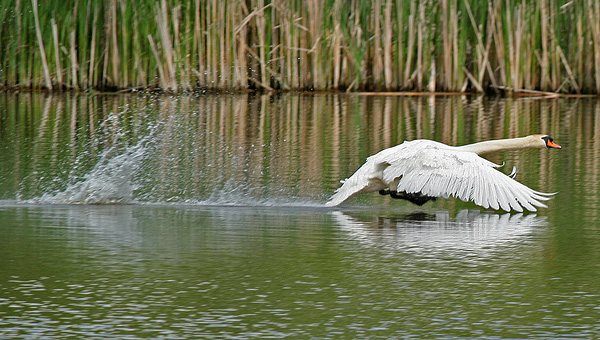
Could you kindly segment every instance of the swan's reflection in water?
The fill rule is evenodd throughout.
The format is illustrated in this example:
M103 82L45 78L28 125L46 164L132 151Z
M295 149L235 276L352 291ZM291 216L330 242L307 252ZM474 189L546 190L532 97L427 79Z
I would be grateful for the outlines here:
M483 255L488 254L499 247L510 245L526 240L526 236L531 235L536 227L547 225L546 218L532 214L498 214L465 209L458 212L453 218L448 211L443 211L431 213L372 215L365 215L360 212L355 213L338 211L331 212L339 227L364 246L381 248L385 250L407 252L461 254L465 252L474 252Z

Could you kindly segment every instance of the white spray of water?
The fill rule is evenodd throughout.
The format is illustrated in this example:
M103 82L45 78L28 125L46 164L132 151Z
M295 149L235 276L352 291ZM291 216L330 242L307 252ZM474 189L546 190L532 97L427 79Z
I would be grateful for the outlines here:
M280 206L295 207L320 207L323 203L292 195L288 187L279 183L262 183L255 178L240 174L240 164L246 164L234 154L229 154L226 143L211 146L224 155L216 158L221 160L222 172L208 171L208 165L191 163L187 157L194 157L208 151L203 149L201 145L192 149L194 154L178 153L178 143L187 142L178 137L178 133L187 133L186 127L168 122L156 122L146 131L145 136L134 145L128 145L127 134L121 129L119 113L108 117L100 127L101 130L116 131L110 135L110 146L100 154L92 169L82 174L80 166L89 160L90 154L83 154L74 164L66 182L60 189L49 191L37 197L23 202L37 204L174 204L213 206L243 206L266 207Z
M143 162L144 156L146 152L145 139L136 145L129 148L123 153L115 155L117 147L112 147L104 152L95 166L82 180L70 185L63 191L51 194L47 193L35 200L37 203L60 204L124 204L132 202L135 186L132 181L134 174L140 167Z

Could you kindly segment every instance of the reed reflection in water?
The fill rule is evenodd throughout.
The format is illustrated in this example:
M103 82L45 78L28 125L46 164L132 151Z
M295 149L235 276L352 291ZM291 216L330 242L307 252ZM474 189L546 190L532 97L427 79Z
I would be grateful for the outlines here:
M518 180L540 191L557 191L556 179L565 173L556 162L560 156L578 163L573 176L588 178L585 193L595 205L598 186L596 178L600 174L598 148L590 147L590 141L600 134L599 103L580 100L521 100L458 96L442 97L382 97L347 95L298 95L266 96L244 95L170 97L149 95L85 96L78 95L2 94L0 98L2 133L0 144L4 169L0 174L0 199L31 199L44 195L52 201L53 194L63 192L82 181L107 183L113 180L118 187L127 183L132 187L128 192L104 192L96 187L94 194L60 196L63 203L145 202L179 202L217 204L319 204L331 194L341 180L353 173L369 155L407 140L426 138L457 145L489 139L516 137L538 132L550 134L566 147L561 153L526 151L492 155L489 160L509 165L503 171L509 172L513 165L519 169ZM389 200L376 197L365 197L352 202L375 202L388 205ZM118 155L126 155L119 160L124 164L116 164ZM585 152L570 153L572 147ZM103 175L96 179L92 170ZM127 154L137 151L134 159Z

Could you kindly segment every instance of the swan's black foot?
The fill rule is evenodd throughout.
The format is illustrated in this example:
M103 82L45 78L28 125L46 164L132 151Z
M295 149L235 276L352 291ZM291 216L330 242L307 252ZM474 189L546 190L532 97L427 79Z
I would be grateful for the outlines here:
M391 191L388 189L382 189L384 190L379 190L379 194L382 195L390 195Z
M402 194L406 194L403 192L398 193L397 191L390 191L390 195L392 198L399 199L403 199L407 198Z
M431 201L435 201L438 197L427 196L420 193L411 193L391 191L390 190L389 194L392 198L399 199L404 199L410 201L410 202L420 206L424 205L426 203L431 200ZM380 190L380 194L382 194L381 192L384 190Z

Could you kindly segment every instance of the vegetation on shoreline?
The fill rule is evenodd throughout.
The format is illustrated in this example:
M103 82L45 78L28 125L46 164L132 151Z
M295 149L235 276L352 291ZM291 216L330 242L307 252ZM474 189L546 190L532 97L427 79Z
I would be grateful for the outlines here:
M348 0L232 0L228 1L212 0L107 0L103 2L70 0L11 0L0 2L0 87L57 90L91 90L160 89L173 92L198 90L333 90L486 92L500 89L537 90L564 93L600 93L600 2L593 0Z

